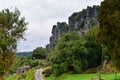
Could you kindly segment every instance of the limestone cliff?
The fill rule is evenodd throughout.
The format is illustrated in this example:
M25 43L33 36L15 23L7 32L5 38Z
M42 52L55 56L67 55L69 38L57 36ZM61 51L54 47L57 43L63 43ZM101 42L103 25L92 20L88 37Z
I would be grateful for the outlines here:
M69 27L67 23L63 22L62 23L58 22L57 25L54 25L52 31L52 36L50 38L50 44L49 45L50 49L53 49L58 40L62 34L67 33L69 31Z
M87 9L83 9L82 11L73 13L69 18L68 22L69 20L68 24L65 22L58 22L57 25L54 25L52 31L52 36L50 38L50 44L49 45L50 49L54 49L54 47L56 44L61 35L65 33L69 33L68 32L76 30L77 31L82 35L83 34L93 26L96 25L100 24L99 23L97 19L98 14L99 10L99 6L96 6L90 7L88 5Z
M99 24L98 20L97 19L99 8L99 6L97 6L89 7L88 5L87 9L83 9L81 12L73 13L69 18L69 24L70 28L74 30L74 29L78 31L82 34L83 34L89 29L93 26Z

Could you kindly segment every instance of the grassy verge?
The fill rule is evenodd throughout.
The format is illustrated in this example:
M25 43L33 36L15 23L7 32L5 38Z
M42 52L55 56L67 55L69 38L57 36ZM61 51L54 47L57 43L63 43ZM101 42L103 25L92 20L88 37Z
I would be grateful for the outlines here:
M52 75L50 77L46 77L46 79L44 80L92 80L93 77L93 80L98 80L98 78L99 74L62 74L61 76L57 77L56 77ZM100 74L102 79L105 80L114 80L115 79L115 75L113 74ZM118 73L117 75L118 79L120 76L120 73ZM120 79L119 79L119 80L120 80Z
M34 78L35 68L33 68L23 74L18 75L16 74L13 75L6 79L7 80L34 80Z
M48 70L46 69L51 69L51 66L49 66L44 68L43 67L43 71Z

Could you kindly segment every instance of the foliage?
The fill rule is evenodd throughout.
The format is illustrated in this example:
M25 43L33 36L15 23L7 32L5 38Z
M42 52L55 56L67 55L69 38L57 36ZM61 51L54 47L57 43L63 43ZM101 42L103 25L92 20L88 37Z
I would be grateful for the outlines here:
M14 71L21 67L25 65L29 65L31 68L36 67L40 65L43 65L43 62L40 60L36 59L34 60L30 58L32 57L28 57L24 56L25 57L15 57L15 61L13 66L11 70L8 72L12 74L13 72L14 74Z
M20 75L15 74L7 78L6 80L34 80L34 78L35 68L33 68L28 71Z
M49 57L52 63L52 67L53 71L54 74L59 75L66 72L79 73L87 69L96 67L100 65L102 61L103 51L101 50L103 50L100 43L98 42L97 35L99 31L99 27L98 26L94 26L94 27L85 33L85 35L81 35L81 36L76 32L71 32L63 35L58 42L58 43L55 48L55 50L51 53ZM105 50L104 53L106 52ZM108 55L103 55L106 56Z
M119 36L120 32L120 8L119 3L120 5L120 0L104 0L101 4L100 8L99 17L100 27L100 31L98 35L98 38L101 43L106 46L107 50L109 53L109 54L113 60L116 65L116 66L120 71L120 61L119 63L120 59L120 34Z
M32 52L20 52L16 53L16 56L22 56L20 57L25 56L32 56Z
M50 76L52 73L52 71L51 66L48 66L43 68L43 73L44 77Z
M45 59L47 57L48 51L46 48L38 47L34 50L33 49L32 59Z
M13 58L15 51L16 51L17 43L20 39L23 39L24 32L26 29L27 22L26 24L25 19L24 17L20 18L20 11L17 9L13 10L15 11L11 11L8 9L4 9L6 10L2 10L0 13L0 78L2 77L3 79L1 80L4 80L4 76L8 70L9 70L12 65L14 59Z
M110 61L111 59L111 58L107 50L106 46L103 46L102 44L102 60L105 60Z
M93 28L86 32L85 36L86 42L85 46L86 46L88 53L87 57L88 61L88 68L91 68L96 67L101 64L102 60L102 48L100 43L98 42L97 35L99 31L99 26L94 26Z
M86 55L87 51L85 47L84 48L85 42L85 40L76 32L70 32L70 33L63 35L58 42L58 43L55 48L55 52L54 50L51 54L51 63L52 61L53 72L57 75L59 75L63 73L64 72L82 72L86 67L87 62L86 59Z

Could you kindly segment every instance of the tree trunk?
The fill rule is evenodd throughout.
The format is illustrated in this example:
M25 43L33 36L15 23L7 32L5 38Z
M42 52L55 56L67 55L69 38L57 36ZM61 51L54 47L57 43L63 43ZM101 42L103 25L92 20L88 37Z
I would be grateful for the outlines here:
M1 75L3 76L0 76L0 80L5 80L5 75Z

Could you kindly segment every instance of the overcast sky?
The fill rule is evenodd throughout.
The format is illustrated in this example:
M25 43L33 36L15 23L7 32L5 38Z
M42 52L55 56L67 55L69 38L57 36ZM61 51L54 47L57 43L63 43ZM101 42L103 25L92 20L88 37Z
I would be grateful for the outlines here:
M27 51L31 51L37 47L43 46L42 47L49 43L49 38L51 35L52 26L58 22L68 22L68 18L73 12L77 12L83 10L81 9L88 7L86 6L99 5L102 0L0 0L0 10L5 9L5 8L14 9L14 7L16 7L20 10L21 14L21 15L25 17L27 22L29 23L27 27L28 27L28 29L25 33L25 38L28 40L24 41L20 41L20 43L18 45L18 51L20 52Z

